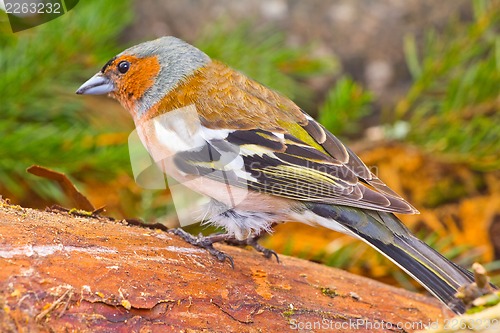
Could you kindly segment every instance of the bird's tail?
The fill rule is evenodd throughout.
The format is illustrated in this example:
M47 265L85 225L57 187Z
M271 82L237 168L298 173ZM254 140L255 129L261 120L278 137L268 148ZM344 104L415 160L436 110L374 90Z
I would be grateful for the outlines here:
M453 311L458 314L464 313L466 309L464 303L455 297L459 287L474 282L474 278L472 273L450 261L414 236L410 232L394 214L343 206L335 206L323 204L312 204L310 208L313 212L322 217L320 224L328 228L338 230L338 225L334 226L332 220L340 223L347 233L355 235L382 253L416 280L431 293L439 299Z

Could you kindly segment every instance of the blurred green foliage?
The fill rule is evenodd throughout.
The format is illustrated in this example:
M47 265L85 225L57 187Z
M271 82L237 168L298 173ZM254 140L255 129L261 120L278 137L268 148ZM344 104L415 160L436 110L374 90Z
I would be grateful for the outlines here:
M3 189L20 199L32 190L42 197L65 202L57 186L51 182L38 179L27 189L23 180L29 177L24 170L32 164L39 164L73 174L80 172L91 172L90 176L106 179L129 163L126 145L122 147L99 145L97 137L113 129L90 125L89 115L83 111L83 100L76 97L73 92L88 75L86 67L94 67L94 72L109 56L118 50L115 41L118 35L131 19L131 5L129 1L100 0L80 3L75 9L55 20L29 30L14 34L10 31L6 14L0 11L0 70L1 74L0 87L2 94L0 132L2 146L0 150L0 183Z
M313 57L313 45L302 47L287 47L283 32L273 31L271 27L254 28L249 22L242 23L233 29L223 20L206 28L204 33L195 44L212 58L217 59L243 72L249 77L275 90L292 99L299 104L307 103L310 96L308 87L301 81L306 78L325 75L332 75L338 71L338 64L335 58L329 57Z
M420 56L418 53L415 39L409 35L405 41L407 63L414 80L413 84L405 98L400 101L397 107L397 115L410 121L408 139L427 150L455 162L467 163L470 167L481 170L491 170L500 168L500 86L500 39L498 28L500 24L500 2L496 0L474 0L474 21L469 24L464 24L452 19L445 31L441 33L433 30L429 31Z
M359 120L370 113L372 102L372 94L365 90L348 76L344 76L338 80L333 88L329 90L325 101L319 110L318 119L328 130L337 135L344 135L353 134L359 132Z

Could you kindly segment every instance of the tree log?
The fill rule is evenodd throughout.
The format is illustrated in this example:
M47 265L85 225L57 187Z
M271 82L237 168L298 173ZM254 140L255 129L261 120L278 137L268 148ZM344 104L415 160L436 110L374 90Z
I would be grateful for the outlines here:
M133 226L105 218L79 217L64 213L45 212L10 205L0 199L0 332L290 332L316 332L326 330L349 332L413 332L432 322L441 321L452 315L435 299L390 286L336 269L281 255L279 263L252 250L224 245L215 246L234 258L235 266L233 270L228 262L220 262L205 251L192 246L170 233Z

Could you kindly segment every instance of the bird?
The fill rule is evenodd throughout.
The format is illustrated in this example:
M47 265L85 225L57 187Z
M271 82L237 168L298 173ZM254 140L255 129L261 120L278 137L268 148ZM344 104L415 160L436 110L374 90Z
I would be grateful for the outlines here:
M161 170L186 187L209 199L202 221L224 229L226 233L195 237L179 228L174 232L190 243L204 248L221 261L233 259L212 246L215 242L225 241L251 245L268 258L277 254L261 246L257 241L260 236L271 231L274 225L287 221L296 221L341 232L362 240L383 254L417 281L455 313L465 313L466 306L456 295L458 288L474 283L473 273L450 261L413 235L395 214L417 214L418 210L390 188L372 172L352 150L291 100L209 56L194 46L176 37L166 36L130 47L108 61L100 71L80 86L75 93L93 95L107 94L118 101L131 115L142 143Z

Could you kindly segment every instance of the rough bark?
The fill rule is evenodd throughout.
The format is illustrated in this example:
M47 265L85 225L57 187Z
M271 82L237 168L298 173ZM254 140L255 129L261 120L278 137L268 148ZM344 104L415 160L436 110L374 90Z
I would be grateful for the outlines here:
M77 217L63 213L45 212L13 206L0 200L0 332L56 332L67 331L92 332L253 332L321 331L325 328L350 332L411 332L422 328L421 324L442 320L450 314L436 300L345 272L306 261L281 255L281 263L263 257L253 250L221 245L215 245L234 258L235 268L231 268L228 262L219 262L203 250L194 247L166 232L147 229L101 218Z

